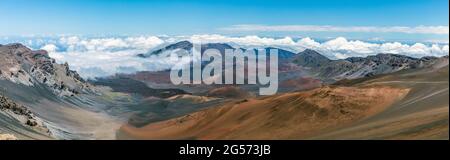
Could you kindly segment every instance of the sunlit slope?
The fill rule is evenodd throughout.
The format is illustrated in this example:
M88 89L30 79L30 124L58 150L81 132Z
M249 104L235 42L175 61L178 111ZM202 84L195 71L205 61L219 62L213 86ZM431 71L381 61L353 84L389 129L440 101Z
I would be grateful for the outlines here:
M448 65L439 69L427 69L412 71L406 71L379 77L375 79L362 82L354 85L361 86L386 86L407 88L411 89L408 95L400 101L394 104L386 110L379 114L348 127L326 134L314 137L312 138L321 139L449 139L449 68Z

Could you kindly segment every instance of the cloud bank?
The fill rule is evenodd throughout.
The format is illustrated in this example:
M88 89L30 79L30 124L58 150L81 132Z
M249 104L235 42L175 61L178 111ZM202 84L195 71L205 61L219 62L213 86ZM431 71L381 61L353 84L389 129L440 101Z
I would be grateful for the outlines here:
M164 43L165 41L155 36L150 36L146 37L142 36L138 37L112 38L85 38L77 36L70 36L68 37L61 37L53 42L46 44L40 48L48 51L50 57L54 58L59 63L69 62L71 68L79 72L82 77L89 78L101 77L113 75L117 73L133 73L137 71L157 70L161 70L169 68L177 62L167 58L152 57L147 59L139 58L135 55L147 52L151 49Z
M309 37L301 38L293 38L289 37L279 38L252 36L233 37L220 35L193 35L191 36L180 36L176 37L166 36L147 36L125 37L113 37L91 38L80 36L64 36L53 38L37 38L29 40L24 40L23 43L34 49L43 49L48 51L50 56L60 63L68 62L72 68L80 73L80 75L86 78L92 78L113 75L117 73L133 73L137 71L156 71L168 69L180 62L172 56L167 54L163 54L146 58L140 58L136 56L138 54L152 52L151 51L182 40L186 40L205 43L228 43L235 47L250 48L276 47L292 51L296 53L308 49L313 49L332 59L341 59L349 57L363 57L380 53L390 53L407 55L412 57L435 56L443 56L449 54L449 48L448 43L416 43L408 44L397 42L389 42L377 43L358 40L350 40L343 37L339 37L323 41L319 41Z
M371 26L342 26L320 25L235 25L219 29L221 30L228 31L243 32L248 31L271 32L350 32L373 33L397 33L420 34L449 34L449 26L418 26L414 27L398 26L385 27Z
M341 59L349 57L363 57L380 53L386 53L401 54L414 57L435 56L439 56L448 55L448 44L438 44L426 45L422 43L409 44L405 44L398 42L372 43L359 40L349 40L343 37L339 37L322 42L319 42L311 38L307 37L296 40L289 37L279 38L279 39L254 36L235 37L231 37L219 35L194 35L189 39L192 40L205 42L224 43L233 43L243 47L266 47L271 46L291 50L295 52L299 52L305 49L313 49L318 51L331 59Z

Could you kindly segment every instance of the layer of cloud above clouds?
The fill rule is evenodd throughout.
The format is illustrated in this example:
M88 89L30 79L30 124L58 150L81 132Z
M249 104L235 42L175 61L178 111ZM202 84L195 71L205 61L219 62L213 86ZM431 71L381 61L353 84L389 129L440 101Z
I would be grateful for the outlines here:
M179 36L175 37L159 36L115 37L89 38L81 36L64 36L51 39L42 38L29 40L22 42L34 49L43 49L48 51L50 56L56 59L58 63L68 62L73 70L77 70L84 78L92 78L113 75L117 73L133 73L137 71L157 71L169 69L180 61L167 54L156 55L148 58L143 58L136 56L139 54L148 53L154 50L179 41L188 40L192 42L213 43L227 43L235 47L250 48L276 47L289 50L296 53L308 49L313 49L332 59L341 59L349 57L363 57L380 53L390 53L407 55L412 57L435 56L443 56L449 54L449 48L448 43L444 44L440 43L432 44L414 43L408 44L397 42L385 42L379 43L356 40L350 40L343 37L339 37L323 41L318 41L308 37L295 39L290 37L278 38L251 36L234 37L219 35L195 35L191 36Z
M232 31L243 32L248 31L271 32L349 32L372 33L397 33L420 34L449 34L449 26L417 26L413 27L399 26L381 27L375 26L341 26L319 25L234 25L232 26L219 29L221 30L228 31Z

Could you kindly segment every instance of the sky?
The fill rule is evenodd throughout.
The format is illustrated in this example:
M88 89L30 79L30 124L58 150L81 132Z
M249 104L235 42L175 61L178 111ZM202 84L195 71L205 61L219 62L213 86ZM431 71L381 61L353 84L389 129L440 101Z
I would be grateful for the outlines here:
M42 49L48 51L50 56L60 63L67 63L83 77L88 78L113 75L117 73L132 73L138 71L151 71L164 70L179 62L165 54L144 59L137 57L138 54L147 53L170 44L183 40L207 43L228 43L235 47L252 48L277 47L297 53L307 49L315 50L331 59L342 59L350 57L362 57L384 53L400 54L418 58L426 56L444 56L449 54L449 0L275 0L126 0L0 0L0 44L21 43L32 49Z
M0 35L43 35L66 34L101 35L182 35L205 34L216 34L240 36L244 35L279 36L327 38L340 36L357 39L424 40L448 40L449 11L448 0L317 0L310 1L294 0L156 0L53 0L0 0Z

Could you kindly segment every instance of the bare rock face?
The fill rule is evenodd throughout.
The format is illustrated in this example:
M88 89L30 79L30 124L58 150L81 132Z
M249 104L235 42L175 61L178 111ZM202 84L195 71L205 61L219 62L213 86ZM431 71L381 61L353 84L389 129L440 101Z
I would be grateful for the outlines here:
M54 59L49 57L47 51L41 50L34 51L21 44L11 44L0 46L0 54L2 58L0 60L0 79L7 80L23 85L32 86L39 84L43 84L50 88L56 94L60 96L73 96L80 93L85 93L92 92L91 86L83 80L77 72L70 70L69 64L57 64Z

